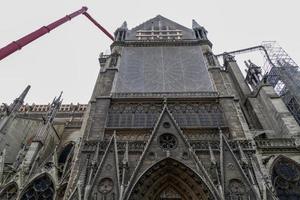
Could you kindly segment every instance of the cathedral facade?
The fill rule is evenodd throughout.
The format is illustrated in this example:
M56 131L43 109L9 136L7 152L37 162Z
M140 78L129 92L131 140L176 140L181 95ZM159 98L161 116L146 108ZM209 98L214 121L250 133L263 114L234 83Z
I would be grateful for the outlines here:
M90 100L87 105L62 104L61 95L53 100L50 105L23 105L24 99L30 89L29 85L24 91L12 104L1 106L0 123L0 200L143 200L271 200L300 199L300 127L286 106L268 82L259 79L257 66L250 62L246 80L233 56L224 52L222 65L212 51L212 44L208 39L206 29L193 20L192 28L185 27L159 15L129 30L125 21L115 32L115 41L111 44L111 55L100 54L100 71Z

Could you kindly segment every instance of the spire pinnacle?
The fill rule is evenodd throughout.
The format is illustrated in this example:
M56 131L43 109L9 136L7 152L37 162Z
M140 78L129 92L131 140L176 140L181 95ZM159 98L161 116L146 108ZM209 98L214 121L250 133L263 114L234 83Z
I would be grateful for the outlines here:
M59 96L54 98L50 106L49 110L47 114L47 118L45 120L45 124L47 121L52 122L56 114L62 103L63 99L61 99L63 93L62 90Z
M8 115L15 112L19 110L22 105L23 105L25 97L26 97L31 87L29 84L24 90L19 97L15 99L13 103L8 107L7 108L7 113Z
M192 23L192 29L194 30L196 38L202 40L204 39L205 40L209 39L207 37L207 33L208 33L206 29L203 26L199 25L193 18Z
M25 98L31 87L32 86L28 85L19 97L20 100L24 101Z
M199 29L204 28L198 24L194 18L192 21L192 28L195 29Z
M127 23L125 20L122 25L120 26L122 27L117 28L117 29L114 34L115 36L115 40L117 41L121 41L125 40L126 36L126 32L128 31L127 24Z
M128 22L124 21L120 28L128 30L126 29L129 29L127 27L127 23Z

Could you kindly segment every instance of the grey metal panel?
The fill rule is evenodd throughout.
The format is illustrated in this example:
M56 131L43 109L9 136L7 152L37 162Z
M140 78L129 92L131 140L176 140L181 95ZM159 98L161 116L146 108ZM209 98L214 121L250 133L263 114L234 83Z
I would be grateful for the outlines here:
M213 91L212 83L209 77L208 71L204 61L202 52L199 46L179 46L174 47L124 47L119 68L119 73L116 84L116 88L113 92L178 92L207 91Z
M159 47L157 48L153 47L149 47L147 48L138 48L135 50L139 51L139 49L141 49L143 53L143 58L142 56L143 61L143 65L138 67L144 68L143 69L144 82L144 86L143 90L137 92L152 91L161 91L161 88L163 88L164 83L164 72L162 66L163 65L162 61L161 48Z

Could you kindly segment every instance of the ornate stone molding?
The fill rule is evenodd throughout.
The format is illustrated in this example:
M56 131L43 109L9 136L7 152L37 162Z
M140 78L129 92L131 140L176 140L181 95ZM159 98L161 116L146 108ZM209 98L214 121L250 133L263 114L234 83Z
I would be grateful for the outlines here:
M182 97L186 98L193 97L200 98L198 97L204 98L202 97L214 98L218 97L218 93L216 92L163 92L165 93L157 92L152 92L150 93L112 93L112 98L166 98L164 97L171 98L177 98Z
M209 151L209 143L211 147L211 149L218 151L219 149L220 151L220 141L218 140L189 140L189 142L195 151ZM142 152L147 142L148 141L119 141L118 140L117 145L119 151L125 151L126 145L128 142L128 147L129 151L138 151ZM83 152L92 152L96 151L98 143L99 143L99 147L100 151L105 151L109 142L110 141L106 140L104 141L86 141L83 146ZM245 151L255 151L255 147L252 145L252 141L250 140L235 140L233 141L229 141L229 144L234 151L238 151L238 143L240 144L241 148Z
M30 105L28 104L24 104L26 105L22 105L18 111L19 112L23 113L28 112L48 112L49 108L50 108L50 104L34 104ZM62 104L59 109L58 112L82 112L86 111L88 105L86 104L74 104L70 103L72 104ZM0 113L5 112L5 108L4 106L0 106Z
M297 148L295 143L295 139L291 138L274 138L272 139L257 139L255 140L256 144L259 149L263 149L265 151L277 151L290 150L294 149L295 151ZM297 151L299 151L298 149Z

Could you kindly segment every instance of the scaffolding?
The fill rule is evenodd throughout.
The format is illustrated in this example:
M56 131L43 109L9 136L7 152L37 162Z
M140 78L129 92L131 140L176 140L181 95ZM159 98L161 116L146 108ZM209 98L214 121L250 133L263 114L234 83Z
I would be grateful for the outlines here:
M265 48L272 63L265 57L266 62L263 67L265 72L265 77L268 83L272 85L277 93L277 94L281 96L283 100L287 107L293 115L298 123L300 125L300 68L296 63L287 53L287 52L274 41L270 41L268 42L263 42L262 44Z
M283 101L300 126L300 67L296 63L287 53L287 52L274 41L264 41L261 45L243 49L217 55L217 57L227 55L225 54L235 55L260 50L263 54L264 60L264 64L262 67L262 73L263 77L261 81L267 82L268 84L272 85L278 95L281 96Z
M268 59L265 54L263 54L265 61L264 65L262 67L268 83L272 85L277 93L277 94L281 96L285 94L288 90L285 83L287 80L281 76L282 70L286 71L286 75L290 78L294 79L293 77L296 75L299 70L298 66L292 58L287 54L285 50L278 45L275 41L264 41L266 42L262 42L262 47L263 45L266 50L268 55Z

